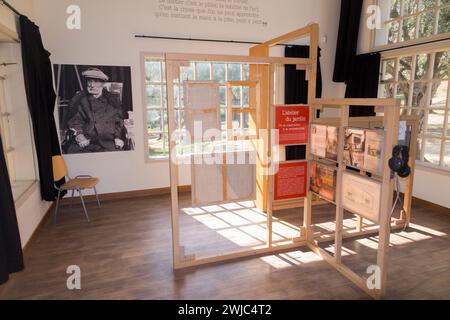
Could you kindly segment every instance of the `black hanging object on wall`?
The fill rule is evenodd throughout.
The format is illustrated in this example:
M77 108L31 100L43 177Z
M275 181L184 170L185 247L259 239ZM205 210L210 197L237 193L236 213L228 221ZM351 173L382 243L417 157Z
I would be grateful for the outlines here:
M404 178L408 177L411 173L411 169L408 164L409 160L409 147L407 146L402 145L398 145L393 148L392 155L392 157L389 161L389 166L392 171L398 174L399 177Z
M1 140L1 135L0 138L0 285L6 282L9 278L9 274L21 271L24 267L22 249L16 214L14 201L9 177Z
M306 79L306 70L297 70L295 65L285 65L285 104L307 104L308 100L308 82ZM294 46L286 46L285 51L285 57L305 58L309 58L309 46L292 45ZM322 80L320 58L321 54L321 50L319 47L318 52L317 77L316 86L316 98L322 98Z
M347 86L345 96L347 98L378 98L379 75L381 55L378 53L374 53L355 56L351 67L351 76L346 82ZM376 114L373 107L368 106L361 107L351 106L349 115L352 117L375 116Z
M351 74L350 72L353 60L356 55L361 15L362 11L363 0L341 0L341 6L339 27L335 60L335 64L333 76L333 82L345 82L350 78Z
M363 0L341 0L341 6L340 19L336 52L335 64L333 78L333 82L343 82L347 84L345 98L376 98L378 94L379 71L380 65L380 53L357 55L357 47L361 16L362 14ZM374 107L360 106L351 106L349 115L350 117L371 116L375 116Z
M44 49L38 26L37 26L26 17L22 15L19 17L20 22L22 55L26 94L29 108L32 120L39 172L41 192L42 200L51 201L55 200L56 194L54 187L52 163L52 156L61 154L54 117L54 109L56 96L53 87L52 72L50 60L50 53ZM61 184L65 181L61 181L56 184Z

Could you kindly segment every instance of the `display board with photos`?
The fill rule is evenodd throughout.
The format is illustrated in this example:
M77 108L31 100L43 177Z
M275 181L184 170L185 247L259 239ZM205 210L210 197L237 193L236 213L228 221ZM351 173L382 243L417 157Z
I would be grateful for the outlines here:
M354 128L345 128L345 139L343 156L345 165L380 175L382 172L384 149L384 142L385 134L384 130L370 130Z
M330 160L337 161L338 147L339 128L336 126L327 125L313 124L311 127L311 153L315 156L322 158L325 158Z
M336 195L336 180L337 176L336 167L328 165L313 161L310 167L310 190L321 197L333 202L335 201Z
M377 181L364 176L357 175L349 172L344 172L342 176L341 191L341 199L343 208L353 213L358 214L367 219L378 224L379 220L381 197L381 183Z

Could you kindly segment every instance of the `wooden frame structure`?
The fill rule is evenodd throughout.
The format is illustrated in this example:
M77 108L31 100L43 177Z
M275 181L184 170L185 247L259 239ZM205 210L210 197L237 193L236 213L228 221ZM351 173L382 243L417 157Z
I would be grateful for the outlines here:
M307 229L308 239L308 247L371 296L378 299L386 295L388 255L390 234L391 230L403 229L408 226L411 218L412 185L413 181L415 160L417 149L416 145L419 122L418 116L401 116L397 99L316 99L312 105L312 113L317 108L332 107L339 108L340 117L331 119L327 118L321 119L311 118L311 124L331 124L339 126L336 196L335 206L336 210L335 231L329 234L315 234L311 228ZM367 129L383 128L385 132L383 163L383 170L380 179L382 185L380 216L378 225L373 223L365 225L363 216L356 214L357 224L355 230L350 231L343 231L343 225L344 211L341 191L342 177L346 169L343 159L343 155L345 135L344 130L348 127L355 127ZM369 289L367 283L367 279L358 275L342 263L342 245L343 239L357 237L376 233L379 235L376 264L379 268L380 284L379 288ZM392 155L391 151L398 142L399 122L404 120L410 128L410 138L411 146L409 164L411 168L411 174L406 180L406 184L404 200L404 207L398 220L391 217L394 191L394 182L389 165L389 160ZM349 118L349 106L374 106L384 109L384 117L377 117ZM334 241L334 256L319 247L319 243ZM305 214L311 215L313 206L309 203ZM319 159L314 156L310 155L310 161ZM365 175L366 171L360 170L361 175Z
M174 97L174 83L179 77L180 66L185 66L191 61L237 62L250 64L249 80L242 82L228 82L228 89L234 85L255 87L249 98L250 104L251 122L259 129L272 129L274 122L274 109L276 105L275 90L276 68L289 64L297 65L297 69L305 69L309 79L308 102L310 108L310 123L336 123L342 128L350 125L369 128L376 125L382 124L386 132L386 141L385 150L392 149L396 142L400 116L397 99L339 99L329 100L315 99L315 91L317 63L318 37L318 24L313 24L250 49L251 56L239 56L171 53L165 54L166 66L170 159L171 207L173 254L173 268L179 269L212 263L297 249L303 247L308 247L374 298L383 298L386 289L387 263L390 229L397 230L406 227L410 220L413 176L407 179L404 204L406 208L399 219L391 219L390 210L392 205L393 183L387 165L390 153L386 152L384 158L383 189L380 225L373 225L364 224L364 219L359 218L356 230L344 231L342 225L344 211L338 198L336 213L336 230L335 234L314 233L312 218L313 195L309 190L306 197L289 203L274 203L273 186L273 175L264 175L265 165L260 159L266 156L272 158L271 147L265 149L258 144L256 148L257 157L256 170L256 207L267 214L267 236L264 245L241 251L199 258L194 255L186 255L180 240L180 231L178 197L178 177L179 171L175 149L175 141L170 138L175 130ZM381 288L377 290L369 290L364 280L342 264L341 256L342 246L342 239L377 233L381 234L377 259L382 275ZM272 240L273 209L280 208L296 208L303 207L303 224L297 237L293 237L291 242L280 244ZM310 58L291 58L269 57L269 47L304 36L310 36ZM385 113L384 117L348 118L349 105L383 106ZM339 118L315 119L315 109L336 106L342 114ZM404 118L412 127L411 141L417 140L418 119L414 117ZM320 242L334 241L336 254L332 256L318 246ZM345 167L342 162L342 151L339 160L339 182ZM415 143L411 153L410 164L413 173L415 148ZM306 161L315 160L310 154L310 148L308 144ZM340 130L340 147L344 144L343 130ZM228 116L234 111L229 103ZM307 178L311 174L308 169ZM269 147L274 142L270 140Z

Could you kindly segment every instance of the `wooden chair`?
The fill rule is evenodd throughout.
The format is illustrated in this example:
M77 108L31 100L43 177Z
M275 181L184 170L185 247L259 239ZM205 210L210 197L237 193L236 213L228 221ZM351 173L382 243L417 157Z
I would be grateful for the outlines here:
M90 222L89 216L86 207L82 192L82 190L87 189L93 189L95 193L97 201L98 207L101 207L98 195L96 189L99 179L88 175L81 175L71 179L68 174L68 169L64 159L62 156L53 156L52 159L54 180L55 182L60 180L65 177L68 181L63 185L59 187L55 186L58 191L58 195L54 218L54 222L56 223L60 199L61 191L72 191L71 206L75 191L78 192L81 200L87 221Z

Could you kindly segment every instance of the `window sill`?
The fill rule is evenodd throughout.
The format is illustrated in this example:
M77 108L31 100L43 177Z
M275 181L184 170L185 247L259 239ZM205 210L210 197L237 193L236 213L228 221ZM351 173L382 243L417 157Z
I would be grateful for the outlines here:
M146 158L146 163L151 163L149 164L156 163L167 162L169 161L169 157L167 155L166 157L154 158Z
M35 180L26 188L25 189L19 196L15 197L14 201L16 209L19 208L27 201L34 191L38 189L38 182L39 181Z
M435 174L444 175L450 177L450 168L436 167L436 166L425 163L424 162L416 161L416 169L420 169L421 170L430 172Z

